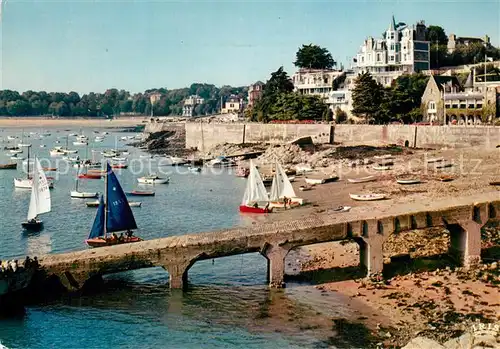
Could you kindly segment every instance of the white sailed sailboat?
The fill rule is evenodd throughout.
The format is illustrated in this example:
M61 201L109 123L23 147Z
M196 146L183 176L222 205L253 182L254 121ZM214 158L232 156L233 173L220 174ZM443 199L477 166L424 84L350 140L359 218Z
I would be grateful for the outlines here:
M48 181L42 168L37 158L35 158L32 185L32 189L30 203L27 217L27 221L22 223L22 227L28 230L38 230L42 228L43 222L37 216L51 211L51 198Z
M291 184L291 182L282 166L276 162L275 167L275 172L273 178L270 195L271 207L284 207L285 203L283 199L286 198L290 201L291 204L303 204L303 199L297 197L295 192Z
M247 185L241 205L239 207L240 212L253 213L265 213L272 212L272 208L269 207L269 197L260 174L255 166L250 159L250 172L247 181Z

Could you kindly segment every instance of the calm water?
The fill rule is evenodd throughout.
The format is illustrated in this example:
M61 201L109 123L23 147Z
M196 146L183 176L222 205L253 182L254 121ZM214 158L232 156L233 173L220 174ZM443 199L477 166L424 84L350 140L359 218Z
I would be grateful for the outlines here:
M83 298L30 308L23 319L0 321L0 342L10 348L213 348L217 347L245 348L322 347L321 341L326 338L328 323L303 329L304 318L311 317L318 321L318 316L307 308L294 303L281 293L271 292L265 285L266 260L256 253L196 263L189 271L190 290L184 293L170 290L165 286L169 275L161 268L146 269L109 276L109 291L91 298ZM58 166L59 173L47 173L55 178L55 187L52 191L52 212L42 215L46 227L41 233L27 234L22 231L20 224L26 217L30 196L30 190L13 189L13 178L25 176L20 161L17 171L0 171L0 258L56 253L86 248L83 242L93 222L95 209L85 207L85 200L71 199L68 192L74 188L76 171L64 162L49 157L49 150L55 145L65 146L67 133L79 133L79 129L67 130L50 130L52 136L39 139L38 135L27 136L31 132L42 132L38 129L24 129L24 141L33 144L32 151L45 160L41 166L48 166L47 159L51 160L51 166ZM170 172L171 184L155 186L156 197L136 197L130 199L143 202L142 208L132 208L139 228L137 234L146 239L156 238L252 224L255 218L240 216L238 206L244 191L245 181L226 171L215 174L204 169L201 174ZM132 168L117 172L124 191L139 188L133 171L173 171L172 167L158 167L158 159L142 159L140 150L129 148ZM123 148L128 141L120 141L120 137L133 134L109 131L103 143L90 144L92 149ZM21 130L8 129L0 132L1 146L11 146L21 141ZM104 182L100 180L80 180L80 191L102 191ZM70 148L79 149L79 155L85 158L86 148L71 145L75 137L70 137ZM3 150L0 154L0 164L10 161ZM92 140L95 136L90 128L82 131ZM7 142L7 135L19 136L18 140ZM101 156L94 153L96 160Z

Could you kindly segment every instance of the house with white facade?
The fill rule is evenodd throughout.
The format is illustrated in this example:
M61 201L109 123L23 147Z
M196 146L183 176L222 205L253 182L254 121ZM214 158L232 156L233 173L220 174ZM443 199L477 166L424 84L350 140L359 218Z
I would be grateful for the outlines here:
M426 27L423 21L419 22L413 26L408 26L403 23L396 23L393 17L391 22L382 39L375 39L369 36L363 43L354 61L354 70L356 74L368 72L380 83L386 87L390 86L393 80L404 74L410 74L430 69L430 46L429 42L425 40Z
M193 95L191 96L190 96L184 100L182 116L188 117L192 117L194 114L194 109L197 105L202 104L204 103L204 99L197 95Z

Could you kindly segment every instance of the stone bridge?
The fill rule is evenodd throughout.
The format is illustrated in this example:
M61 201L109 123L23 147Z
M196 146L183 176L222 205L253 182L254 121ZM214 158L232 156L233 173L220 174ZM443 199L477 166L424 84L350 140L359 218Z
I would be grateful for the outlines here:
M470 266L480 262L481 246L481 227L490 219L498 219L500 215L500 192L499 191L468 197L451 198L440 201L421 202L395 206L376 211L369 207L355 207L351 212L316 215L306 219L268 223L246 228L239 228L220 231L169 237L135 243L60 254L47 255L40 260L48 275L56 275L68 289L80 289L89 278L105 274L148 267L161 266L169 272L171 288L181 288L186 285L188 270L196 261L246 253L259 252L268 259L268 277L271 286L282 287L284 278L285 258L290 250L299 246L346 239L354 239L360 246L360 263L366 267L368 275L383 272L383 244L390 235L404 230L434 227L446 227L450 232L452 250L460 255L464 266Z

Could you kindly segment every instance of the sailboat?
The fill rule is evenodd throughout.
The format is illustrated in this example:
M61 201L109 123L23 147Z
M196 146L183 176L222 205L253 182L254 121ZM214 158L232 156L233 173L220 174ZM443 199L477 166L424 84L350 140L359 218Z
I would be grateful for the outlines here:
M37 158L35 158L34 165L32 189L30 203L27 217L27 221L22 223L22 228L29 230L40 230L43 226L43 222L38 217L39 214L50 212L51 208L51 198L48 181L42 168Z
M241 205L239 207L240 212L253 213L265 213L272 212L272 208L269 207L269 197L261 177L257 169L250 159L250 173L247 181L247 185Z
M27 178L24 179L20 178L14 178L14 184L15 188L28 189L32 189L33 184L33 180L30 176L30 164L33 164L30 160L30 151L31 147L32 146L28 147L28 157L26 162L27 168ZM53 189L53 184L51 180L48 184L49 188Z
M79 179L78 174L80 167L78 167L77 174L75 182L76 182L75 186L75 190L70 192L70 196L73 198L96 198L98 197L98 193L96 192L82 192L78 191Z
M143 241L142 239L132 235L132 230L137 228L136 222L129 204L124 192L108 162L106 165L105 186L104 195L101 195L99 205L93 225L87 240L85 241L89 247L96 247L106 246ZM126 232L127 237L117 238L115 232ZM108 234L114 234L109 237Z
M297 197L296 194L286 173L282 166L276 161L275 168L275 172L273 177L270 195L271 207L285 207L285 203L283 199L286 198L290 200L290 204L303 204L303 199Z

